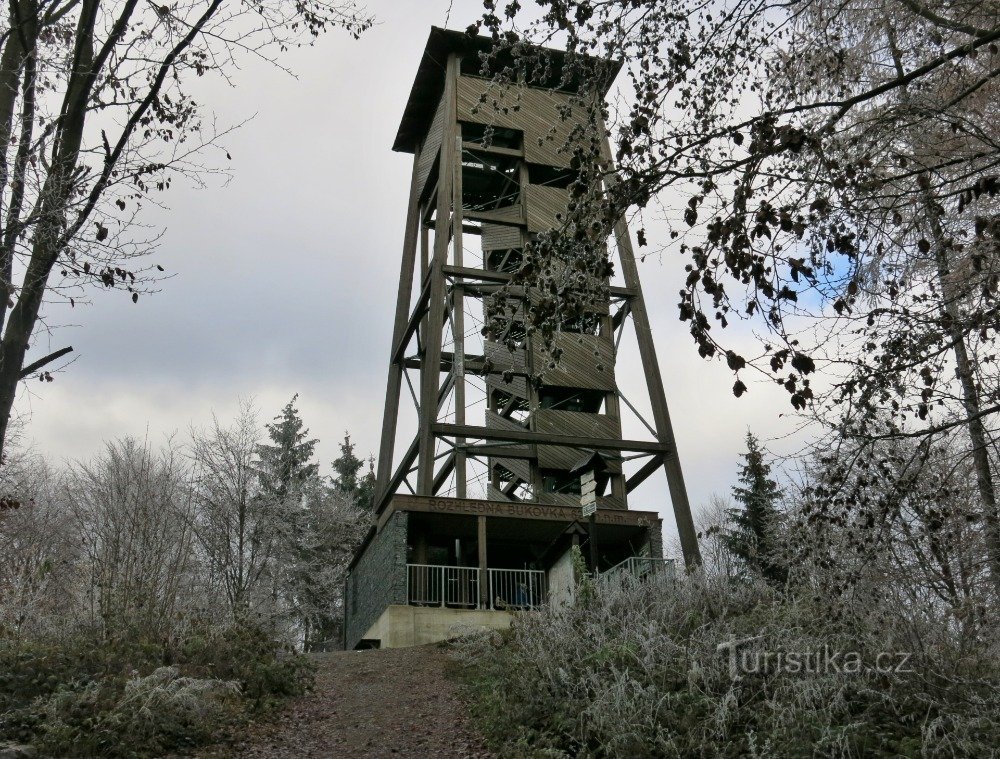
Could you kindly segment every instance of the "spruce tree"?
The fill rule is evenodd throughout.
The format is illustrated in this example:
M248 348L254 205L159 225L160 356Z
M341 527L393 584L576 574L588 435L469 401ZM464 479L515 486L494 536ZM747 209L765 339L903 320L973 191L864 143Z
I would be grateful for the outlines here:
M340 445L341 455L331 463L334 469L333 482L334 490L344 494L357 506L366 510L371 510L373 506L375 479L373 458L368 458L369 470L364 476L360 474L365 462L357 457L354 452L355 444L351 442L349 433L345 433L344 442Z
M358 506L362 509L369 512L374 509L374 505L376 478L374 467L375 463L374 457L370 456L368 460L368 471L359 481L356 501Z
M318 463L311 462L317 440L307 438L308 432L295 406L297 393L266 428L272 444L261 444L258 449L261 484L268 494L282 499L292 490L300 487L318 475Z
M742 455L744 461L739 474L740 485L733 487L733 496L742 508L729 510L729 516L733 527L722 535L723 545L744 564L749 571L777 584L784 584L787 579L788 569L776 555L779 547L780 514L778 504L781 493L776 482L770 478L771 466L766 461L757 438L748 431L746 439L747 452Z

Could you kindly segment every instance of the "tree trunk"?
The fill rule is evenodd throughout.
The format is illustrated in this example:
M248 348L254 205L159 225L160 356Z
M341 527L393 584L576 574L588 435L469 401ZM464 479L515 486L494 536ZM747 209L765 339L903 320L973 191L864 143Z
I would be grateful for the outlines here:
M47 285L48 277L61 251L59 247L78 161L93 74L93 39L99 0L89 0L83 4L76 33L73 66L60 115L61 123L54 143L52 164L41 191L41 207L31 255L18 299L11 311L0 345L0 462L5 443L22 367Z
M947 242L940 221L941 209L930 194L930 188L922 182L922 195L932 231L937 277L941 289L942 307L947 333L952 342L956 363L956 374L961 385L963 405L967 418L967 427L972 446L973 463L982 506L988 562L993 581L1000 589L1000 518L998 514L996 492L989 454L987 431L983 422L979 392L961 323L959 304L960 295L952 284Z
M937 278L941 289L941 307L948 335L952 342L956 361L956 374L962 388L962 398L967 420L966 424L972 446L973 462L982 505L988 565L992 581L1000 589L1000 518L997 511L996 491L989 456L986 431L983 421L979 394L961 323L959 304L960 295L952 285L947 240L941 221L942 208L933 195L929 177L922 173L917 178L923 205L931 226ZM894 28L887 19L885 29L897 75L902 75L902 56L898 46ZM900 91L901 101L910 107L909 88L905 84Z

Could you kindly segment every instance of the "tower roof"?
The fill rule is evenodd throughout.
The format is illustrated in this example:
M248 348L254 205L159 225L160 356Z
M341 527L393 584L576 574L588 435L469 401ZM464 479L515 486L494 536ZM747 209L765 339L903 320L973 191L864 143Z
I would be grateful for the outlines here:
M464 32L432 27L425 46L393 146L394 151L412 153L426 132L444 88L444 74L449 53L477 54L492 49L494 43L491 37L470 35ZM607 61L609 67L608 88L621 67L621 61ZM565 51L551 48L543 48L550 53L557 64L566 57Z

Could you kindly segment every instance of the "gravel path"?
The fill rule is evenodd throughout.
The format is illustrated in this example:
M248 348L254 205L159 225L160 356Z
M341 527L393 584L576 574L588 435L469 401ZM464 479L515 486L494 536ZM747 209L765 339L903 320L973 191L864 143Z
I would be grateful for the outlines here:
M229 749L218 749L202 753L202 757L427 757L443 758L492 757L465 716L467 711L456 694L455 684L444 675L448 660L446 652L434 645L413 648L329 653L314 656L318 667L315 690L292 703L272 721L251 726L245 738Z

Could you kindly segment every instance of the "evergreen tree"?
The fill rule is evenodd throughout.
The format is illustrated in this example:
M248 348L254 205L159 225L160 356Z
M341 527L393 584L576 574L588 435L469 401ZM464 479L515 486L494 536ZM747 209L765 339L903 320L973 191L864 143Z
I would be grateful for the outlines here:
M742 508L729 510L729 515L733 528L721 535L724 546L743 563L748 570L778 584L784 584L787 579L788 569L777 556L780 515L778 505L780 491L776 482L770 478L771 466L766 462L758 440L752 433L748 432L746 437L747 449L739 476L740 485L733 487L733 496Z
M270 495L283 498L292 490L300 487L318 475L318 463L310 462L317 440L307 438L308 432L294 405L297 399L297 393L267 427L268 435L272 443L258 446L261 482L265 491Z
M366 462L357 457L354 452L355 444L351 442L349 433L345 433L344 442L340 445L341 455L331 463L334 469L333 484L334 490L345 495L357 506L366 510L372 510L373 504L375 482L374 465L374 459L370 457L368 461L369 471L363 475L359 475Z
M371 512L374 508L376 477L374 468L375 462L374 457L370 456L368 460L369 470L361 479L358 486L358 492L356 500L358 507L366 511Z

